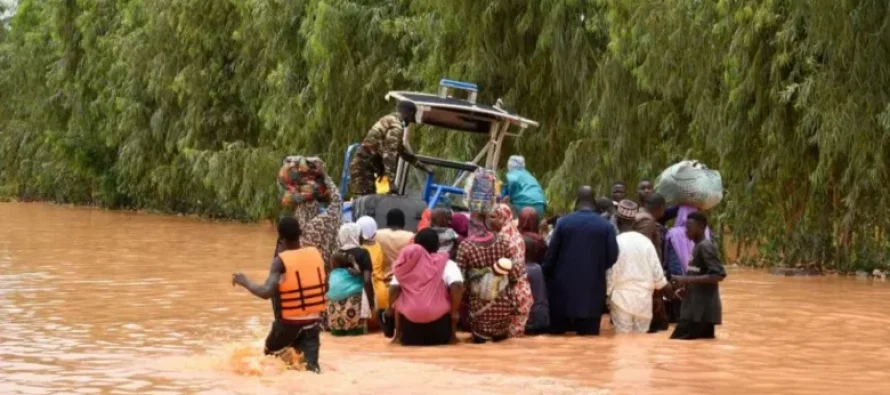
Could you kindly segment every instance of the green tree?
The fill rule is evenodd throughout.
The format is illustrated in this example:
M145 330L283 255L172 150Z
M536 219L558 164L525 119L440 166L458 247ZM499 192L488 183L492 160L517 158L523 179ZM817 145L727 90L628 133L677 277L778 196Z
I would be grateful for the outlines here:
M277 215L277 192L273 177L283 155L300 153L324 156L332 174L339 174L344 148L362 138L373 122L395 106L382 98L388 90L434 90L442 77L478 82L483 103L503 99L506 105L542 124L509 144L504 154L527 154L530 168L544 181L553 209L569 210L576 187L590 183L603 195L616 179L633 185L681 159L696 158L722 171L727 198L714 215L736 240L763 245L763 260L847 270L885 266L890 216L879 209L888 204L888 140L890 126L890 5L869 0L670 0L651 2L624 0L544 0L540 1L402 0L22 0L0 32L0 195L24 200L46 200L251 220ZM432 155L472 156L486 141L465 135L430 132L415 136L415 147Z

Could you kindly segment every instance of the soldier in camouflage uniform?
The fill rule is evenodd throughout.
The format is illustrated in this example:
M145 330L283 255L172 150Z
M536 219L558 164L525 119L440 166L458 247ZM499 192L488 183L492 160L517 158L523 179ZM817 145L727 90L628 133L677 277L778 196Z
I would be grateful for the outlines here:
M405 102L399 102L398 111L383 117L371 128L354 157L350 165L350 191L353 196L376 194L376 179L385 176L389 178L390 182L394 182L396 174L399 157L420 168L425 171L430 172L428 168L417 164L416 157L405 149L403 142L404 129L415 120L416 107L413 103Z

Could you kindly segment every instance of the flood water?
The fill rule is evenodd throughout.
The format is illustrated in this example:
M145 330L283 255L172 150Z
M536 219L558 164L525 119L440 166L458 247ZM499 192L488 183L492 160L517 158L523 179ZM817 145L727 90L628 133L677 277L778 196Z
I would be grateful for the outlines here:
M275 235L271 226L217 223L193 219L34 204L0 203L0 394L110 393L115 394L239 393L243 394L356 393L571 394L601 393L626 394L731 394L890 393L890 283L841 277L785 278L749 271L732 271L722 286L725 324L719 327L717 341L684 342L668 340L668 334L615 337L608 325L600 338L544 337L510 340L504 343L419 349L391 346L380 334L348 339L322 337L322 375L285 370L279 361L262 356L262 343L271 318L270 304L230 285L231 272L244 271L253 281L265 280Z

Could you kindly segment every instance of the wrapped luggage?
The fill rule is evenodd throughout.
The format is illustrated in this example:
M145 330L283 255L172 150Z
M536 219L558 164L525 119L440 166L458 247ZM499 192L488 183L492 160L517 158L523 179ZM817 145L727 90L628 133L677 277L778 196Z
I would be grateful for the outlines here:
M722 179L719 172L708 168L700 162L692 160L686 160L675 164L665 169L656 181L655 192L665 197L668 204L675 205L689 205L701 210L708 210L718 205L723 197Z
M467 208L472 212L490 212L500 194L500 184L494 171L483 168L479 168L468 177L465 186L465 194L464 198Z
M278 184L282 193L281 204L285 207L291 207L301 203L316 201L322 203L330 203L330 194L322 174L318 168L318 164L322 162L316 157L290 156L285 158L282 166L278 174Z

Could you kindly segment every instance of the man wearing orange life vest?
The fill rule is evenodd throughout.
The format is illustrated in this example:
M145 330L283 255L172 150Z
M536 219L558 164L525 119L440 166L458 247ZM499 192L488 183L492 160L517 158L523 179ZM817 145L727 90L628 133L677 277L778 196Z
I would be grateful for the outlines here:
M319 250L314 247L301 248L300 241L301 230L299 222L294 217L285 217L278 224L279 239L283 242L284 250L273 259L268 277L264 284L251 283L243 273L232 274L232 284L242 286L256 296L263 299L272 299L272 306L275 319L265 343L265 354L281 356L287 348L292 347L301 353L308 371L321 372L318 363L320 344L319 336L320 328L320 314L326 307L327 282L323 259Z

